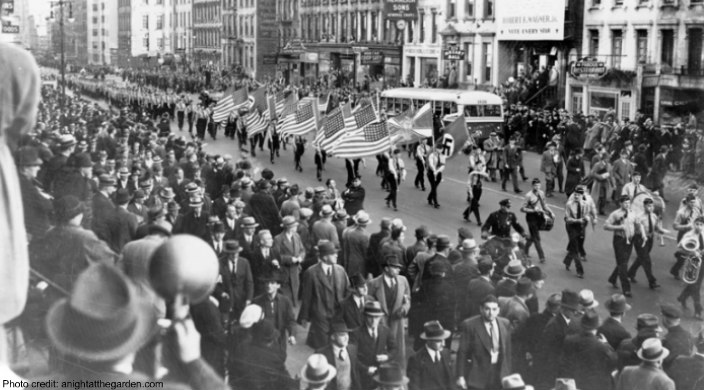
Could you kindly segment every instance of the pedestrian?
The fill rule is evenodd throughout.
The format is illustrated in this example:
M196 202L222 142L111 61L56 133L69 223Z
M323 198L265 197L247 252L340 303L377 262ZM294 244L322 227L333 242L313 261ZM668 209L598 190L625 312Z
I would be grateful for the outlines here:
M643 201L644 213L638 217L638 228L643 230L644 235L636 235L634 238L634 248L637 256L635 261L629 269L628 272L629 279L631 283L636 283L635 276L639 267L643 267L651 289L656 289L660 286L652 272L652 265L650 255L653 245L655 234L666 234L670 232L662 228L660 217L654 213L654 202L652 198L647 198Z
M586 193L586 188L582 185L578 185L568 199L565 209L565 225L568 237L567 253L563 261L568 272L573 261L574 261L578 277L583 279L584 273L583 264L586 254L584 248L584 244L586 233L586 228L591 220L592 226L596 226L596 215L594 207L590 197Z
M360 274L365 277L369 273L366 267L366 256L368 252L370 238L366 228L371 222L369 215L365 211L360 211L352 217L354 224L343 231L341 243L342 257L342 265L349 275Z
M295 136L294 152L294 156L295 170L302 172L303 170L301 164L301 158L305 151L305 146L306 140L299 136Z
M616 200L618 196L622 194L622 190L625 184L631 181L631 177L635 170L633 165L629 158L629 151L625 148L619 152L620 158L613 164L612 173L614 181L614 200Z
M18 149L16 155L16 159L19 175L19 184L23 201L23 207L25 226L29 241L34 238L43 236L50 228L52 224L50 219L53 212L53 196L48 193L37 179L37 175L43 163L39 156L39 152L36 147L29 146L25 146Z
M238 318L244 308L252 302L254 290L254 283L250 264L248 259L238 257L242 249L236 240L229 240L224 242L223 254L220 258L220 274L213 294L220 302L219 307L222 313L226 315L230 319Z
M462 322L460 326L460 344L457 357L456 382L458 387L465 389L498 389L501 385L501 379L513 372L511 366L512 353L511 349L512 345L510 331L511 326L508 320L499 316L499 300L493 295L487 295L480 304L480 315L472 317Z
M360 374L360 389L372 389L374 385L373 380L374 375L381 369L381 365L390 362L396 351L396 340L390 332L387 326L382 323L384 313L379 302L371 300L365 302L363 309L363 319L361 324L353 334L353 338L356 342Z
M509 211L511 206L511 202L509 198L499 201L500 209L490 214L482 227L482 238L487 239L490 235L502 238L510 238L511 228L521 235L525 234L523 227L518 223L516 215L512 212Z
M327 388L328 384L335 380L337 373L335 366L329 364L325 356L321 354L316 353L308 357L305 365L300 372L301 384L300 388L303 390L322 390Z
M337 264L337 250L332 242L323 240L317 244L319 263L308 268L303 275L301 286L301 308L297 319L303 326L310 321L310 327L306 344L315 350L324 347L327 343L327 336L330 332L333 317L338 310L347 293L349 286L348 277L343 267Z
M542 346L540 342L543 330L549 321L557 315L559 315L560 309L561 293L553 293L547 298L544 311L539 313L532 313L520 328L513 330L513 344L514 356L519 358L513 360L513 369L533 381L541 374L537 371L537 357Z
M567 172L564 187L564 192L569 196L573 192L575 187L580 184L585 175L585 169L583 159L583 151L580 149L575 149L571 151L570 156L566 164L566 168Z
M276 269L258 279L260 283L264 285L264 292L260 295L253 298L253 304L261 306L264 320L270 322L278 333L278 351L285 359L287 354L287 345L296 345L296 339L295 335L296 327L296 322L293 305L290 299L278 291L282 284L282 273Z
M356 175L346 190L342 191L341 197L344 207L348 215L356 215L359 211L364 209L365 191L361 184L361 177Z
M546 219L550 218L554 221L555 216L545 202L545 195L541 189L541 183L539 179L535 178L532 182L533 187L532 191L528 192L521 210L522 212L526 213L526 221L529 231L529 238L526 243L524 249L526 256L529 256L529 251L532 244L534 243L541 263L545 263L545 255L541 244L540 235L540 231Z
M608 231L613 231L613 247L615 255L616 265L608 281L614 288L618 288L617 283L617 277L620 281L623 294L627 297L632 297L631 290L630 281L628 277L628 264L633 248L633 242L636 234L640 234L643 241L645 241L644 232L636 227L639 223L633 212L630 211L631 201L628 195L621 195L620 202L620 208L611 213L605 222L604 229Z
M662 335L662 329L659 324L659 320L657 316L649 313L642 313L637 316L636 323L636 336L623 340L617 348L617 352L619 356L619 370L626 366L638 365L640 361L637 355L638 350L640 349L644 341L651 338L660 338Z
M450 331L444 329L439 321L429 321L423 325L424 330L420 337L424 342L424 346L417 350L414 355L409 358L407 373L409 379L408 390L446 390L451 389L454 385L454 373L452 362L451 354L449 349L444 348L445 342L451 335Z
M618 390L643 389L651 389L674 390L675 384L662 369L662 362L669 354L669 350L664 348L660 340L656 338L651 338L644 341L642 347L638 350L637 355L641 362L640 365L625 367L617 377L615 389Z
M704 384L704 333L700 332L694 343L694 350L692 356L681 356L677 358L671 363L670 367L665 370L668 375L675 383L675 388L679 390L695 390L701 388Z
M604 320L598 329L598 333L604 335L610 346L615 350L616 350L623 340L630 339L631 335L625 328L622 323L626 312L632 309L631 304L628 304L625 296L617 293L610 296L610 297L605 303L605 307L609 313L609 317Z
M409 382L409 378L405 376L402 368L397 362L390 362L379 365L377 372L373 377L374 382L376 382L377 386L374 390L401 390L405 389Z
M663 326L667 332L662 341L664 347L670 351L670 356L664 360L663 365L667 370L673 360L680 356L690 356L694 346L694 341L691 335L681 324L682 311L675 305L666 303L661 305L661 317Z
M242 374L236 379L236 383L244 388L255 390L284 389L290 389L295 383L288 372L285 365L285 354L280 354L278 340L283 336L276 328L270 319L265 319L252 326L252 341L236 352L247 358L240 359L237 363Z
M272 249L274 253L278 253L280 257L279 262L281 274L281 292L285 296L297 307L299 303L300 274L302 263L306 256L306 249L302 238L298 232L299 224L293 216L287 216L282 219L282 225L283 231L275 236ZM250 216L243 219L243 224L250 219L253 223L254 221ZM311 210L309 209L302 209L301 217L304 216L303 210Z
M329 343L324 347L316 351L325 357L335 367L337 372L335 377L326 388L328 390L341 390L356 389L360 388L360 369L357 354L357 346L353 344L349 343L350 337L350 332L356 331L347 327L344 322L338 321L334 321L330 327Z

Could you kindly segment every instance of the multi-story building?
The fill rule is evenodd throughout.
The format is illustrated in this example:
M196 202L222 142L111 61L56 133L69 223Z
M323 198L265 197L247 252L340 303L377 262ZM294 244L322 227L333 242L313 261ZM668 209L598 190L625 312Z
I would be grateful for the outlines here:
M322 75L326 75L332 72L336 81L359 84L379 82L388 85L397 85L401 80L402 36L394 23L385 18L384 2L375 2L364 0L300 0L300 27L302 43L293 53L299 52L299 77L308 82L312 82Z
M661 0L654 4L658 15L648 30L635 30L637 60L647 62L643 67L641 86L640 110L646 115L652 117L656 123L669 124L678 122L691 113L697 116L700 124L704 118L704 105L700 102L704 101L704 2L695 0Z
M198 65L205 65L219 68L221 64L222 54L222 46L221 35L222 22L221 18L222 12L222 7L221 0L193 0L192 6L194 41L194 49L193 62Z
M228 69L239 63L239 59L236 56L236 49L238 43L236 33L236 9L237 0L222 0L222 54L222 58L223 66Z
M87 0L72 0L63 2L63 8L57 3L52 3L52 5L50 25L52 40L52 45L54 53L58 57L61 52L61 41L63 36L63 42L65 60L66 64L79 67L86 65L88 62L88 54L87 45L88 41L87 16ZM61 33L61 25L63 22L63 35Z
M601 117L608 112L615 112L618 119L634 119L641 97L640 79L638 75L644 65L651 62L656 49L656 24L659 24L660 3L666 0L588 0L585 4L582 46L581 51L572 59L578 70L585 61L579 58L588 57L591 66L597 65L605 71L600 74L582 75L573 68L567 80L566 91L566 108L574 112L584 112Z
M182 59L180 60L187 62L191 60L193 56L193 39L194 35L192 22L193 22L192 14L193 0L171 0L174 2L173 6L174 14L172 30L175 53Z
M403 66L404 80L409 86L436 85L443 75L443 71L441 67L443 42L439 31L445 31L446 27L448 2L433 0L419 0L417 6L417 18L407 23L404 36L403 57Z
M237 0L236 41L236 57L244 73L262 80L265 76L274 76L276 69L276 58L278 46L278 27L276 19L276 0Z
M146 66L154 66L173 56L174 51L174 40L172 36L172 30L174 13L171 0L118 0L118 49L120 61L120 66L131 66L135 67Z
M88 48L88 61L90 64L103 65L108 65L113 63L111 53L115 55L118 45L118 3L114 1L98 0L89 0L87 24L88 32L87 36L88 40L87 44Z

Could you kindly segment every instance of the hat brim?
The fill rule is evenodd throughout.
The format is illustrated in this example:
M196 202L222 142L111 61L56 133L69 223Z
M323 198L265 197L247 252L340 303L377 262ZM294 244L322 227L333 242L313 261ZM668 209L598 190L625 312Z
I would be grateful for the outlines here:
M670 352L668 348L662 347L662 351L660 355L658 357L652 358L645 358L642 354L642 348L638 350L636 354L637 354L638 358L644 361L652 362L661 361L665 359L669 356Z
M136 351L148 341L157 332L157 314L152 305L145 301L140 302L137 306L138 312L135 326L131 334L119 345L111 349L103 350L97 349L85 349L72 344L69 339L65 320L69 302L69 298L63 298L52 306L47 314L45 322L47 330L47 335L54 348L61 353L88 361L109 361L116 360Z
M362 313L366 316L373 317L381 317L385 316L384 312L382 311L378 311L370 312L364 311L364 313Z
M404 386L408 384L409 383L409 379L408 377L404 375L401 381L382 381L379 374L377 374L373 376L373 380L378 383L382 385L391 386Z
M509 266L505 266L507 267L504 267L504 274L511 277L519 277L525 274L526 269L524 268L526 267L522 267L522 271L519 273L512 273L508 272L508 270Z
M424 331L420 336L421 339L426 340L444 340L450 337L451 335L451 331L447 330L443 330L443 334L442 336L428 337Z
M31 161L22 161L17 165L22 166L38 166L42 165L42 160L39 158L36 159Z
M304 381L310 384L316 385L328 382L335 378L337 374L336 368L332 365L328 363L328 373L325 378L317 379L312 379L307 377L306 373L306 369L307 365L302 368L300 377Z

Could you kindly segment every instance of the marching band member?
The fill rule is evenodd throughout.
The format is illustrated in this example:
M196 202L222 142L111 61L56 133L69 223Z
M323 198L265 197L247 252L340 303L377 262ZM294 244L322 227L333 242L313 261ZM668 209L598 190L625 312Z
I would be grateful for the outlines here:
M678 247L682 251L690 256L697 257L699 261L698 268L698 272L693 282L686 284L682 292L677 299L685 309L687 306L687 299L692 298L694 305L694 315L698 320L702 320L701 289L702 281L704 274L701 268L702 254L704 251L704 217L700 216L694 220L693 229L686 233L678 243ZM695 242L694 251L687 244L691 242ZM689 282L685 276L685 281Z

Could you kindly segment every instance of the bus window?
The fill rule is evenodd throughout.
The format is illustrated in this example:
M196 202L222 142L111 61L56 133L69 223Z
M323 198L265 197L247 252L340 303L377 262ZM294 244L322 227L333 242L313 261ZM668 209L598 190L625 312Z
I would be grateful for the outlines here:
M479 112L479 106L475 105L466 105L465 108L465 116L468 117L477 117L481 116Z
M486 105L485 107L484 105L484 110L485 116L490 117L501 117L501 106L499 105Z
M400 112L405 112L409 107L411 103L412 102L408 99L401 99Z

